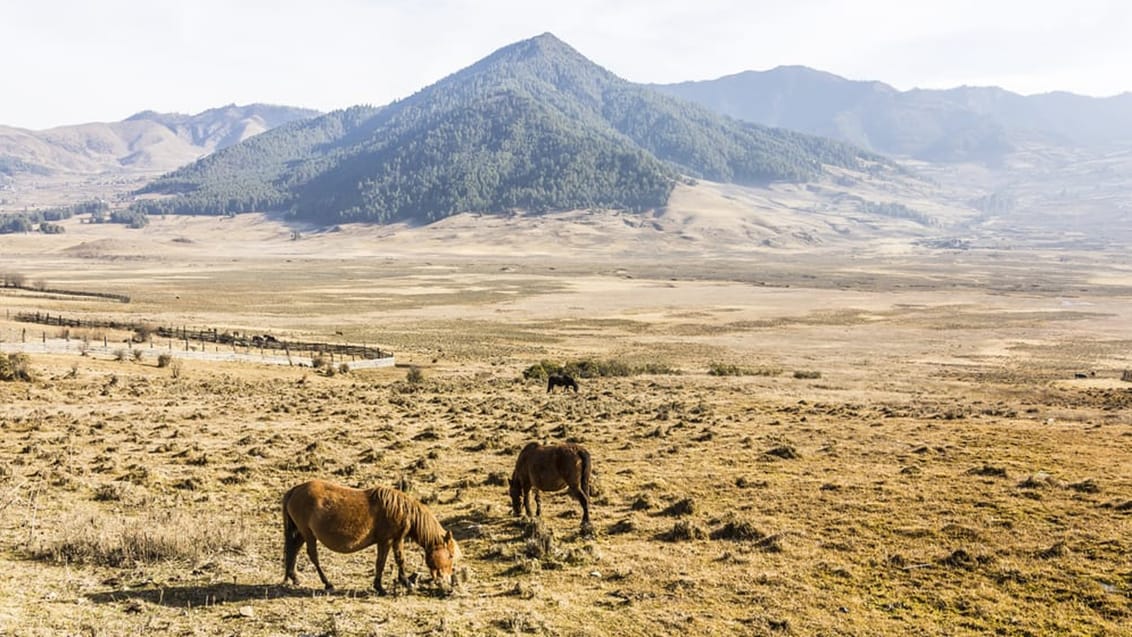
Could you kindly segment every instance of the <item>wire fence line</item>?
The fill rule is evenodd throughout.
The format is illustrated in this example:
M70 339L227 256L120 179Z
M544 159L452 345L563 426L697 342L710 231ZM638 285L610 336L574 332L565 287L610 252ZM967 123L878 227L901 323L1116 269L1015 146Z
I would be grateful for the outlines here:
M317 361L324 364L347 364L352 368L393 366L395 361L393 352L372 346L281 339L269 334L250 334L212 328L196 329L162 326L136 322L77 318L43 312L20 312L8 317L16 321L62 328L63 332L50 337L45 329L38 334L30 333L27 328L11 331L7 336L0 334L0 349L12 351L63 353L73 351L81 354L98 353L113 355L120 349L165 350L184 357L214 360L250 360L274 364L313 365ZM132 336L119 342L103 334L101 339L91 339L89 335L70 334L69 329L84 330L114 330L131 332Z

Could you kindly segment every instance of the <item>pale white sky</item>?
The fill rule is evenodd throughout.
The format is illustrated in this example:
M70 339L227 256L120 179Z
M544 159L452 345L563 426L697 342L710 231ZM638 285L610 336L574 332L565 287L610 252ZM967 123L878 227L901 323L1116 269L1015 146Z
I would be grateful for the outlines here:
M117 121L141 110L192 113L227 104L261 102L331 110L363 103L378 105L404 97L510 43L549 31L619 76L632 81L671 83L797 63L854 79L880 80L902 89L994 84L1024 94L1061 90L1102 97L1132 90L1132 2L1117 0L659 0L225 0L0 0L0 124L35 129L96 121Z

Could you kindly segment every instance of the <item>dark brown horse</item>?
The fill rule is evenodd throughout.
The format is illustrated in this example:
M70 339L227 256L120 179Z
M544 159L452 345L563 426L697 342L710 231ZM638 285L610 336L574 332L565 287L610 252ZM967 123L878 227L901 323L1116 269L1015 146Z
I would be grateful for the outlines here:
M583 512L582 525L583 530L590 526L589 508L590 500L591 459L589 452L580 445L567 443L547 445L531 442L523 448L517 459L515 468L509 484L513 515L520 515L520 500L527 516L531 516L530 491L535 490L536 516L541 516L540 491L554 492L564 489L581 504Z
M578 385L574 378L564 373L548 375L547 393L549 393L556 387L562 387L564 392L565 391L572 388L576 394L578 391Z
M398 490L380 486L368 489L356 489L321 480L313 480L291 488L283 497L285 584L287 580L298 586L295 568L298 550L305 542L308 556L327 590L334 589L319 564L317 546L319 541L335 552L352 553L376 544L378 551L373 585L379 594L385 595L381 580L390 548L393 552L398 570L397 581L408 590L412 588L405 574L401 543L407 536L424 548L425 561L436 583L443 589L449 581L453 587L457 584L455 573L461 552L450 531L446 532L432 513L421 503Z

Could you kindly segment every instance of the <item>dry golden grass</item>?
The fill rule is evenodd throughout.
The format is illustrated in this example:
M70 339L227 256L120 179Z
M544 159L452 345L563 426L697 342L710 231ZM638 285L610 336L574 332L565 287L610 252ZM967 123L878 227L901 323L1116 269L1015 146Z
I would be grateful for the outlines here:
M20 266L59 285L131 294L128 305L0 293L0 312L27 309L375 344L397 351L400 367L333 374L307 368L184 360L176 377L156 359L30 352L33 382L0 382L0 634L129 634L358 635L381 634L729 635L1128 634L1132 608L1132 387L1116 379L1131 363L1126 263L1086 257L1072 268L1043 261L1043 255L967 255L945 272L937 254L848 261L801 254L792 263L410 257L390 261L272 257L226 262L141 255L127 266L118 259L69 260L55 253L22 259ZM304 587L282 587L280 497L287 487L318 475L354 485L403 485L431 507L460 540L471 573L461 592L448 599L428 593L382 599L370 593L374 552L320 555L339 592L326 596L304 555L299 560ZM563 495L546 496L541 530L511 517L505 479L522 444L542 439L582 441L596 458L595 538L579 535L579 507ZM581 357L671 368L681 373L582 379L580 394L551 394L521 371L542 360L569 362ZM34 343L42 328L0 320L0 349L17 347L27 327ZM406 550L410 570L425 571L420 550ZM1017 266L1028 257L1037 264L1026 277Z

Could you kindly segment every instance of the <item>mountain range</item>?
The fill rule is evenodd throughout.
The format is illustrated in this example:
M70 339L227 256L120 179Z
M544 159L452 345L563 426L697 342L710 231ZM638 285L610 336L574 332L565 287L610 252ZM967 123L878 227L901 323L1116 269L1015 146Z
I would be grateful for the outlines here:
M170 114L144 111L118 122L62 126L40 131L0 126L0 177L27 174L44 176L62 173L99 173L114 172L157 173L169 171L285 123L315 116L319 112L308 109L260 104L242 106L231 105L207 110L195 115Z
M702 179L726 186L713 190L723 201L758 200L762 212L843 215L825 230L842 236L852 224L911 222L921 233L930 228L957 234L1033 230L1053 240L1090 233L1106 240L1132 234L1126 212L1132 162L1132 94L1097 99L1060 92L1026 97L993 87L901 91L880 82L861 82L798 66L670 85L637 85L609 73L549 33L505 47L409 97L384 106L356 106L326 114L282 106L229 106L190 116L142 112L122 122L63 127L37 132L0 126L0 188L11 175L163 175L136 191L133 207L116 218L143 225L145 213L232 214L249 211L285 212L293 219L325 225L354 221L430 223L458 213L606 209L663 211L674 190ZM9 188L0 205L27 207L19 188ZM100 177L96 200L105 200L106 179ZM773 217L760 217L760 225L775 227Z
M853 80L801 66L784 66L765 71L748 71L712 80L650 86L656 90L696 102L731 117L770 126L776 126L841 140L890 156L906 157L935 162L974 161L992 163L1023 147L1037 145L1104 150L1132 146L1132 92L1102 99L1061 92L1024 96L995 87L964 87L942 90L898 90L882 82Z
M137 203L138 208L150 213L230 214L255 210L287 211L296 218L323 223L358 221L427 223L461 212L539 211L596 208L639 210L664 206L676 180L689 178L752 185L781 181L802 182L819 177L830 166L860 171L897 170L887 159L847 144L783 129L742 122L693 103L624 80L592 62L550 33L509 45L405 99L380 108L358 107L278 128L165 175L142 190L142 194L164 195Z

